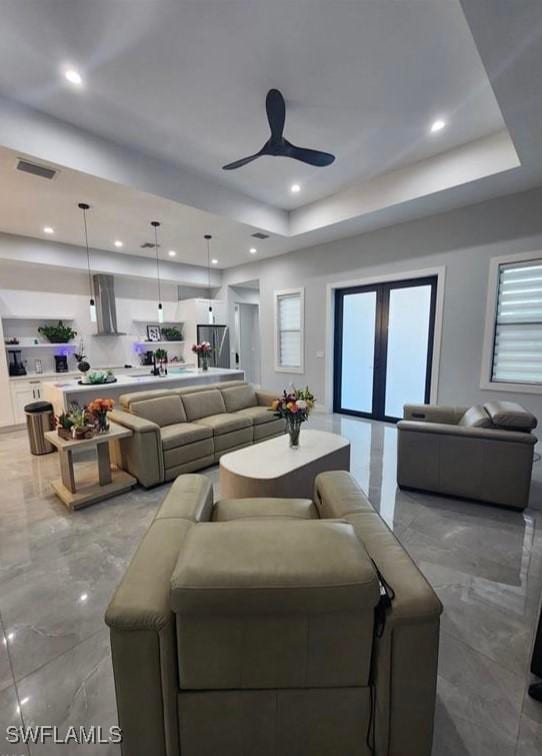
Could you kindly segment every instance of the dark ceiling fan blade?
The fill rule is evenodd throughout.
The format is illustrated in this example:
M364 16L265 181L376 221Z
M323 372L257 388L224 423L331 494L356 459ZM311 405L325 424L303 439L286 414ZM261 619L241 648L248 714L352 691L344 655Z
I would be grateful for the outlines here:
M334 162L335 158L334 154L306 148L298 147L284 140L285 143L283 155L318 167L324 167L329 165Z
M285 121L285 113L286 111L284 98L280 91L276 89L270 89L266 97L266 108L267 116L271 132L271 138L273 142L281 139L283 133Z
M241 167L251 162L266 153L263 149L258 152L254 154L241 159L226 165L222 167L224 171L225 170L233 170Z

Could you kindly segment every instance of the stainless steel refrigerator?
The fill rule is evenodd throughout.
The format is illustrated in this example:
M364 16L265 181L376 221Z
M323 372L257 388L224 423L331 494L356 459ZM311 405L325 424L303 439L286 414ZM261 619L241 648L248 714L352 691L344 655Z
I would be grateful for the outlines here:
M204 325L202 324L197 326L197 339L198 343L205 341L210 342L212 349L209 362L210 367L230 368L230 353L229 330L228 326L222 325ZM201 363L200 357L198 362Z

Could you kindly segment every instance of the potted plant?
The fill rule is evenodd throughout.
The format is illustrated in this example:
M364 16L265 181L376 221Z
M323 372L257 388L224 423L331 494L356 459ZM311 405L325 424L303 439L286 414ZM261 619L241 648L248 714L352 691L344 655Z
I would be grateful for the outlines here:
M203 371L207 371L209 366L209 360L212 349L211 344L205 341L200 343L192 345L192 352L198 355L199 362Z
M108 413L113 409L113 400L109 399L97 398L89 403L86 409L90 416L94 419L97 432L100 433L104 433L109 431L110 427L107 417Z
M302 423L308 420L311 411L315 403L315 398L308 386L303 389L297 389L293 386L287 390L284 390L282 396L273 401L271 408L275 415L286 420L286 425L290 440L290 448L296 448L299 446L299 440L301 427Z
M81 440L91 438L94 434L94 429L90 422L90 418L85 408L81 408L77 405L74 404L70 412L70 417L72 421L72 425L71 429L72 437L76 440Z
M71 430L73 423L69 413L62 412L59 416L55 418L57 431L58 436L66 440L72 439L72 434Z
M79 344L78 350L73 354L77 362L77 367L80 372L84 374L90 369L90 363L86 360L86 356L84 352L84 341L81 337Z
M57 325L46 325L38 327L38 333L42 334L50 343L68 343L78 334L69 326L65 326L61 320L59 320Z
M183 341L183 336L181 330L174 326L169 327L161 326L161 335L165 341Z

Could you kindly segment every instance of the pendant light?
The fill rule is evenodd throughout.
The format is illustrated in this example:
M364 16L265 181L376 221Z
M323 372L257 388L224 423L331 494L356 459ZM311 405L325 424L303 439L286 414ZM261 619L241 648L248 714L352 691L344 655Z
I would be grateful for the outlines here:
M208 318L208 322L211 326L214 322L213 310L211 302L211 265L210 246L210 242L212 238L211 234L206 234L204 237L207 243L208 270L208 291L209 297Z
M159 264L159 257L158 232L158 228L161 224L157 221L152 221L151 224L154 228L157 273L158 307L158 321L160 324L164 322L164 314L161 299L160 269Z
M84 233L86 249L89 285L89 294L90 298L89 303L90 318L91 322L97 322L97 317L95 301L93 293L93 288L90 264L90 258L88 240L88 235L86 213L91 207L86 203L79 203L78 206L82 211L84 224Z

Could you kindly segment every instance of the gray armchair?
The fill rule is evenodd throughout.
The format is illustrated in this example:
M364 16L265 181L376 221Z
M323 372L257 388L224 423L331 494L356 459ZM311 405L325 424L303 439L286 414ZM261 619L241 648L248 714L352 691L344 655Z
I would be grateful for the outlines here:
M423 405L404 405L404 419L398 423L398 449L397 482L400 487L423 490L501 505L522 510L528 505L534 450L537 439L531 431L537 426L537 419L521 406L511 402L489 402L472 408Z

